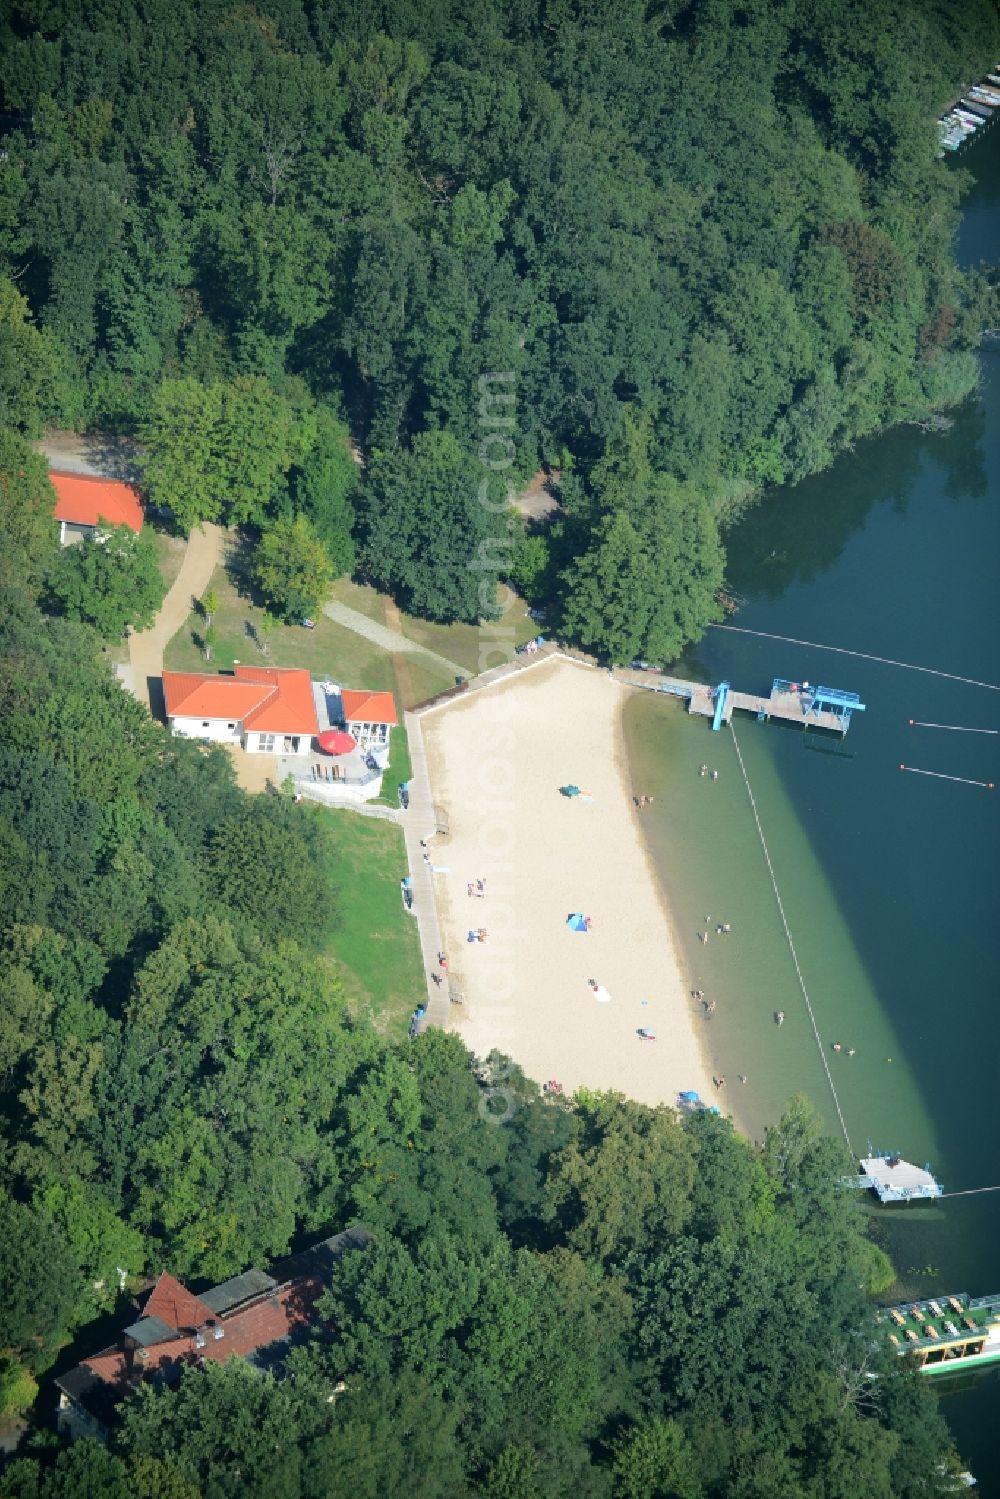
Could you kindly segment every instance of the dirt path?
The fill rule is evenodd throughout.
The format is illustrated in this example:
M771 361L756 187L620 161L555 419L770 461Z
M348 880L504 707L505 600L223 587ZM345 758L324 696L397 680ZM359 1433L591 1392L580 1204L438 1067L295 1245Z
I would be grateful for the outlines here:
M371 641L389 654L409 653L424 657L453 677L466 677L470 674L466 669L410 639L397 630L393 630L377 623L358 611L336 600L324 604L324 613L336 623Z
M185 623L195 603L206 590L222 556L225 531L217 525L206 523L202 527L192 531L180 570L149 630L130 636L128 676L121 672L122 679L133 694L157 715L162 712L160 677L163 669L163 654L167 644Z

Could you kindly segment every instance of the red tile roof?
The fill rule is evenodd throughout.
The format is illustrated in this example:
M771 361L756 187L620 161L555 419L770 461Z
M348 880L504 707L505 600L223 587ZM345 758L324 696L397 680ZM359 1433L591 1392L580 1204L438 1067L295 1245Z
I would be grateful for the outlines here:
M167 1272L162 1272L143 1310L143 1317L158 1317L171 1327L177 1329L199 1327L214 1316L210 1308Z
M263 668L236 666L234 676L163 671L162 678L167 716L243 723L245 728L258 732L317 735L319 731L309 671L296 668Z
M393 694L386 692L347 691L342 692L342 707L346 723L358 722L383 723L394 727L398 722Z
M248 667L240 665L235 668L236 677L242 682L253 683L273 689L245 719L246 727L257 731L318 734L319 729L309 672L303 669L289 669Z
M160 1276L138 1321L126 1328L119 1343L94 1353L55 1381L68 1401L104 1424L115 1420L115 1408L151 1373L171 1383L182 1366L224 1361L232 1357L248 1358L270 1348L278 1359L284 1357L284 1346L314 1320L316 1304L334 1266L343 1254L367 1247L373 1241L369 1230L357 1225L308 1247L271 1267L271 1273L251 1270L206 1291L204 1301L167 1273Z
M262 690L255 684L242 684L233 677L195 673L166 671L162 672L162 679L167 716L175 716L232 721L239 721L261 703Z
M139 1348L114 1346L83 1360L83 1365L109 1386L117 1387L117 1398L126 1393L128 1381L166 1365L201 1361L223 1362L232 1357L246 1357L285 1339L311 1322L315 1304L324 1286L319 1277L302 1277L277 1290L264 1293L225 1315L216 1316L168 1275L162 1275L143 1313L167 1320L163 1301L152 1314L149 1309L166 1281L191 1303L202 1307L205 1315L192 1324L186 1321L183 1335ZM223 1337L215 1338L213 1328L222 1327ZM197 1331L201 1335L202 1345L197 1343Z
M128 525L136 534L142 529L143 515L138 493L130 486L117 481L89 476L52 471L49 477L57 496L54 514L56 519L80 525L95 526L101 520L114 525Z

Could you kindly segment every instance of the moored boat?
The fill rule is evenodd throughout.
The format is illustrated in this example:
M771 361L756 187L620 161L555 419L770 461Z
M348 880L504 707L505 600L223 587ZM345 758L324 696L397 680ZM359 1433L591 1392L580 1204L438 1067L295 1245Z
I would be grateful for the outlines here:
M975 1298L962 1293L916 1303L906 1303L886 1308L876 1316L895 1352L914 1361L920 1373L932 1375L964 1371L1000 1362L1000 1295Z

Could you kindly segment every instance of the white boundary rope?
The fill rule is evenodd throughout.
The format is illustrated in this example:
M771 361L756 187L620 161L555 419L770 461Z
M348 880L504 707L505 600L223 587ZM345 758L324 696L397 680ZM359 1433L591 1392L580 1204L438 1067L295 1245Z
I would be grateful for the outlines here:
M834 1101L842 1131L849 1150L853 1156L853 1149L814 1014L802 973L780 894L754 797L736 735L734 725L730 721L730 729L770 876L783 926L798 980L806 1006L817 1046Z
M716 629L790 643L814 649L829 651L883 664L887 664L995 691L1000 691L1000 685L992 684L943 671L845 648L833 646L725 624L713 623L708 627Z

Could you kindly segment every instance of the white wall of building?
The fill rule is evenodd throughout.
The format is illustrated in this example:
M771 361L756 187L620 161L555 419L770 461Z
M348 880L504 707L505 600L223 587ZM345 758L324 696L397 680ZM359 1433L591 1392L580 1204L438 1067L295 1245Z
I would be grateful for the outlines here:
M375 724L364 721L352 721L347 724L348 731L355 738L359 745L366 748L389 743L390 727L385 724Z
M226 720L212 719L207 721L188 717L174 716L170 718L171 731L179 736L221 743L241 744L241 724L237 721L231 725Z
M245 747L248 753L269 753L281 755L292 755L306 757L310 754L312 746L312 737L309 733L295 736L278 733L268 734L251 731L245 735Z

